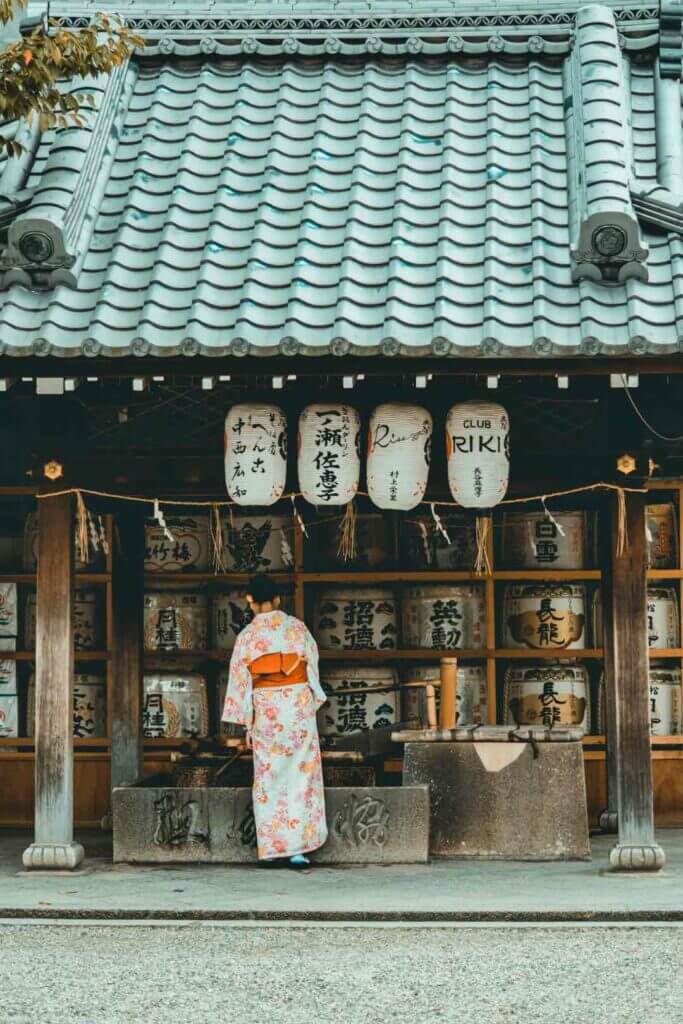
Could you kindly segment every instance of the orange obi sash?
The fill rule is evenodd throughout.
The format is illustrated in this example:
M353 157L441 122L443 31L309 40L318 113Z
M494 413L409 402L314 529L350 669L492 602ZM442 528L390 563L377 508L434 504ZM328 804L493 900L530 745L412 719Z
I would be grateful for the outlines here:
M307 683L307 661L296 654L273 653L261 656L250 663L249 668L252 678L254 688L277 687Z

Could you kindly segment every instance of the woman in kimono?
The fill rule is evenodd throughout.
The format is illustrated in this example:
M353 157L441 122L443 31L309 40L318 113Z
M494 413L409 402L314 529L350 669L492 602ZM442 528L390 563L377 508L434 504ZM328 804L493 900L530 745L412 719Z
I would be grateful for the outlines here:
M280 610L280 599L275 582L265 575L257 575L250 581L247 601L254 616L253 621L238 635L231 659L228 684L222 719L246 726L246 743L253 748L254 770L253 801L259 860L287 858L294 867L309 864L305 854L318 849L327 839L323 778L316 711L327 699L319 681L317 644L304 623Z

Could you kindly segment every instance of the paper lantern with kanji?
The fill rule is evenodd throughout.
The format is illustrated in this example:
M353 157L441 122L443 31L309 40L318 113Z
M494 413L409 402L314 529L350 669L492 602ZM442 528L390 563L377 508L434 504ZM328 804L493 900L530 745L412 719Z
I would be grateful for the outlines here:
M228 412L225 423L225 473L227 490L230 498L238 505L268 506L278 501L285 490L287 463L287 436L285 415L278 406L262 403L235 404Z
M426 490L429 471L433 422L431 414L422 407L401 403L385 403L374 409L370 420L368 442L367 473L368 492L373 503L379 508L397 510L410 510L420 503Z
M305 499L312 504L333 506L346 505L358 491L360 469L359 437L360 433L360 419L358 411L344 403L311 404L302 411L299 419L298 438L298 469L299 487Z
M470 401L457 404L450 409L446 423L446 440L449 486L454 499L465 508L490 509L499 503L506 495L509 473L509 420L506 410L497 403Z

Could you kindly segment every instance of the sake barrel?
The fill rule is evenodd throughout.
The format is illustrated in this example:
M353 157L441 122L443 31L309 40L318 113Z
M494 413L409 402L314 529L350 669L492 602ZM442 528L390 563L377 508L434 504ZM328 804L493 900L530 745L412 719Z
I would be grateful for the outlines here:
M17 587L16 583L7 583L0 582L0 636L7 637L16 637L18 633L17 600Z
M74 520L74 571L92 571L102 566L105 559L105 533L104 520L102 516L88 512L88 556L85 561L80 558L77 535L78 522L75 516ZM27 515L24 528L23 551L24 568L26 572L35 572L37 568L38 536L38 515L34 511Z
M245 590L241 589L223 592L214 594L212 614L213 642L214 650L232 651L237 636L245 626L251 622L253 616L246 602Z
M543 664L530 664L510 665L505 672L504 694L505 724L534 725L547 727L560 726L577 726L589 734L591 718L589 674L585 666L579 663Z
M646 531L648 562L649 567L655 569L675 568L677 564L678 554L676 513L674 503L649 504L646 507Z
M656 586L647 586L647 627L648 647L660 649L679 648L680 626L677 595L674 587ZM594 594L592 614L594 642L598 645L602 642L602 603L601 594L598 589Z
M208 638L208 603L206 595L192 591L160 591L146 592L144 600L144 643L146 651L175 651L179 650L202 651L207 650Z
M535 569L551 568L560 569L582 569L586 567L588 546L587 515L586 511L554 512L551 520L542 512L508 513L503 516L501 551L503 564L510 568Z
M16 662L12 660L0 660L0 737L15 737L19 735L17 682L16 677Z
M503 603L503 626L504 643L507 648L549 649L583 649L586 645L586 594L584 585L571 583L555 584L533 583L509 584L505 589Z
M351 732L362 731L394 725L399 721L399 702L398 679L396 670L383 666L338 666L325 666L321 671L321 683L329 699L318 712L318 725L321 736L344 735Z
M460 726L488 723L488 695L485 669L483 665L469 664L457 666L457 688L456 723ZM428 724L426 701L426 689L407 685L413 681L430 683L435 686L436 705L437 715L440 705L440 668L438 662L427 665L418 665L405 669L402 676L402 719L407 722L414 722L421 728L426 728Z
M346 559L339 552L342 516L326 516L309 526L310 541L305 543L304 552L316 569L378 570L386 568L391 564L392 555L391 532L383 515L379 513L359 513L356 518L356 552L354 557Z
M245 403L232 406L225 419L225 475L227 491L231 499L238 505L272 505L281 498L285 488L287 464L287 432L285 415L278 406L261 403Z
M104 646L103 592L98 588L77 587L74 591L73 600L73 634L75 650L101 650ZM34 650L36 639L36 593L30 593L26 601L25 636L25 645L28 650Z
M156 673L146 673L143 682L143 698L142 721L143 735L148 738L205 737L209 731L209 709L206 677L198 673L165 671Z
M368 438L367 469L367 485L370 498L377 507L384 509L411 510L424 498L429 472L433 423L431 414L425 408L405 403L385 403L375 408L370 419Z
M224 547L223 556L227 571L248 573L281 571L291 567L293 559L292 551L293 543L293 523L291 517L257 514L255 515L236 515L225 520L223 526Z
M485 646L486 630L485 596L483 586L476 584L446 584L409 587L404 590L402 601L403 643L409 648L442 649L476 649Z
M310 404L301 413L298 426L297 461L299 484L303 497L312 504L332 506L348 504L358 490L360 468L360 418L357 410L343 403Z
M407 569L415 571L424 571L436 569L470 570L474 567L476 556L475 522L473 517L463 512L448 512L441 510L440 515L441 524L446 535L439 529L433 517L413 514L404 517L400 524L400 541L402 564Z
M87 673L75 673L73 679L72 697L73 707L73 737L78 738L98 738L106 736L106 681L102 675ZM29 680L27 699L27 736L35 735L35 678L32 674Z
M211 565L209 516L204 514L189 514L177 516L165 515L166 526L174 539L169 539L164 530L155 519L147 519L145 526L145 572L150 573L173 572L207 572Z
M465 508L491 509L506 496L509 472L509 420L506 410L496 402L468 401L453 406L448 413L446 423L446 448L449 486L454 499Z
M390 589L378 588L353 588L337 587L319 591L316 597L314 620L314 632L319 645L323 649L354 650L371 649L395 649L397 645L397 607L395 595Z
M683 701L681 668L666 662L651 662L649 672L650 720L650 733L655 736L670 735L680 735L683 731ZM598 732L603 736L606 730L604 674L602 672L599 685L598 708Z

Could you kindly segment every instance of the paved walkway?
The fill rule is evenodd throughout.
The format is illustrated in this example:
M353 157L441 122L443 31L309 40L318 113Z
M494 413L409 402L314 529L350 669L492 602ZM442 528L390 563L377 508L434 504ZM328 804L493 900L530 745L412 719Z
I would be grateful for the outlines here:
M208 866L150 867L112 865L108 838L100 832L80 835L87 857L83 870L74 873L22 872L21 853L30 840L28 833L0 832L0 917L46 916L50 917L257 920L548 920L683 920L683 830L665 830L658 835L668 857L666 870L658 875L614 875L604 871L613 836L594 838L592 862L546 863L441 861L430 864L383 867L315 868L300 875L288 869Z

